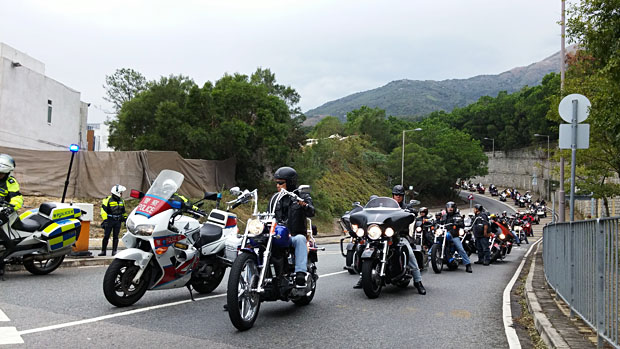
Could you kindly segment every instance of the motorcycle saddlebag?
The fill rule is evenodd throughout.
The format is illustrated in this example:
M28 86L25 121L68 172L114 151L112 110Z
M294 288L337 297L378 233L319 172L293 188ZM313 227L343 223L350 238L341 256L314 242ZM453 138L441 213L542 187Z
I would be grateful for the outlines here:
M56 221L47 226L43 231L41 235L41 239L47 242L49 252L54 251L58 249L73 245L77 239L81 226L81 222L79 219L65 219Z

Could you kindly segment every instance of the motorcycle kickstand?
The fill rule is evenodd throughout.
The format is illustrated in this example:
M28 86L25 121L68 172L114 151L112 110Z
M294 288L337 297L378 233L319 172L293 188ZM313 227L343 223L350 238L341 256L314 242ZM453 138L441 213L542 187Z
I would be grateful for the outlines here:
M188 288L190 295L191 300L194 301L195 301L194 297L193 296L192 288L191 284L188 283L186 286Z

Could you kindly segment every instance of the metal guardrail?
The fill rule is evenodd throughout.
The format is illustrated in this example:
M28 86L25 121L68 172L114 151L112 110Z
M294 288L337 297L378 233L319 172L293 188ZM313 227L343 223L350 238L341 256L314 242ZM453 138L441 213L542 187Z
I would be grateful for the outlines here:
M619 338L620 268L620 217L615 217L566 223L556 223L545 226L543 230L543 255L545 276L549 284L556 292L569 306L571 310L571 316L577 314L591 327L597 332L599 348L603 346L603 339L615 347L620 348Z

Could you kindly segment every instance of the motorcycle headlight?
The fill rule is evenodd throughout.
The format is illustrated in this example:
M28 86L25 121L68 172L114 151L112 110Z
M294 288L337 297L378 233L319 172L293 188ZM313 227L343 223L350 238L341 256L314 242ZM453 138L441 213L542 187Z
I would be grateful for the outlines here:
M442 229L437 229L435 232L435 236L438 237L443 235L444 230Z
M463 228L460 228L459 231L459 236L464 236L465 234L465 232Z
M505 234L501 233L499 236L500 239L503 240L506 238Z
M153 231L154 231L155 225L149 224L143 224L141 225L136 225L134 233L137 235L145 236L149 236L152 235Z
M517 226L513 228L515 229L513 230L517 231L521 231L523 229L519 226Z
M246 232L248 235L248 237L253 237L257 236L261 234L264 228L264 224L261 221L257 219L249 219L246 226Z
M363 237L365 233L364 229L360 228L357 228L356 233L357 236L359 237Z
M416 232L421 232L422 230L422 228L421 227L417 227L416 230Z
M126 221L126 229L127 227L128 231L133 232L135 231L136 225L134 221L133 221L131 217L129 217Z
M381 228L377 225L371 225L368 229L368 235L370 239L376 240L380 238L382 234Z
M394 231L391 227L387 227L385 231L385 235L388 237L392 237L394 235Z
M352 226L352 230L355 232L357 232L357 231L359 227L359 226L355 224L350 225Z

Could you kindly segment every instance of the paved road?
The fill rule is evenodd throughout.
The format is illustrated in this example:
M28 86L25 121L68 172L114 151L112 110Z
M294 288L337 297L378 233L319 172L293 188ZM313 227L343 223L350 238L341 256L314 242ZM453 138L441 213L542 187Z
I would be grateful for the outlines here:
M276 347L423 347L450 348L507 347L501 313L502 293L528 246L515 247L505 262L487 267L475 265L473 274L466 274L462 265L457 271L435 274L431 271L422 274L428 294L421 297L412 286L404 290L391 286L385 287L380 299L368 300L362 290L351 289L358 277L341 272L345 260L339 253L337 245L329 245L319 258L319 271L324 277L320 278L316 297L309 306L301 307L286 302L264 303L254 328L245 332L236 331L222 307L225 301L225 282L208 297L191 303L186 289L148 292L135 306L119 309L109 305L102 294L102 279L106 267L73 268L59 269L50 275L36 277L24 272L9 273L5 282L0 283L0 309L11 320L0 325L16 327L25 344L16 347L79 348L87 347L184 347L191 346L232 348L237 347L271 348ZM504 211L503 206L496 206L481 197L480 202L494 211ZM59 328L45 328L50 325L72 325ZM126 311L140 309L145 311L132 313ZM149 307L169 304L155 309ZM117 317L100 318L109 315Z

